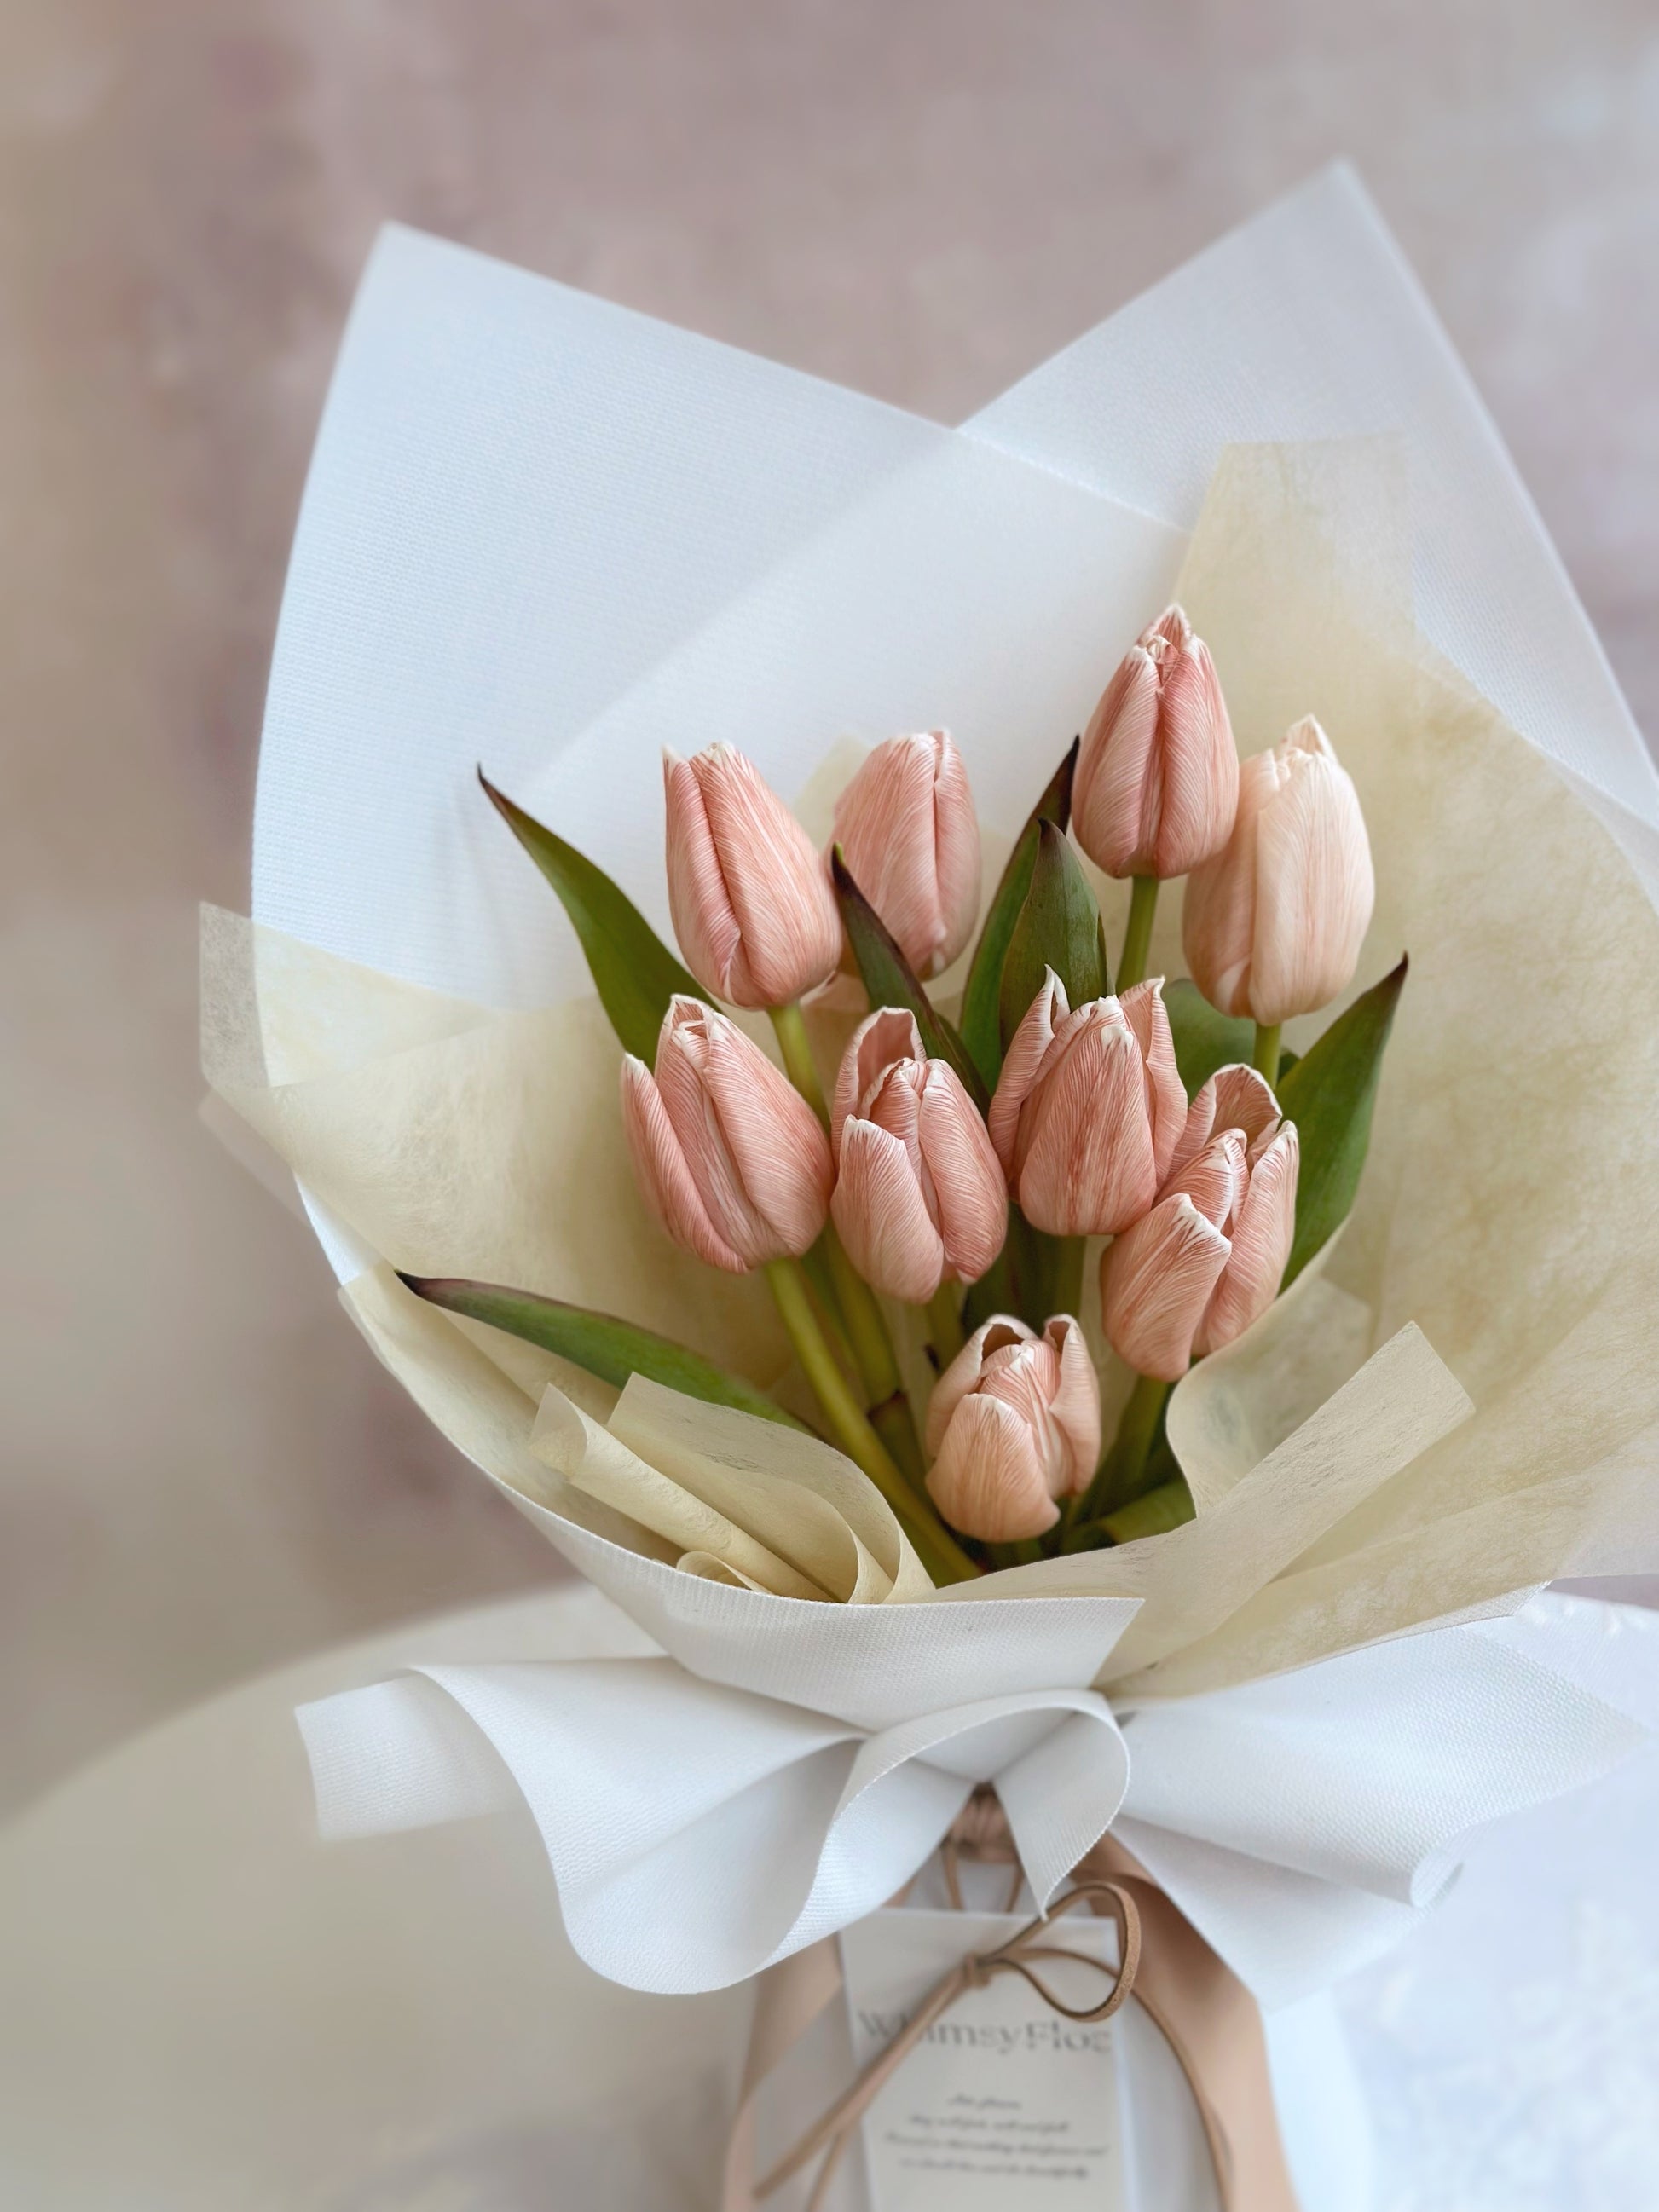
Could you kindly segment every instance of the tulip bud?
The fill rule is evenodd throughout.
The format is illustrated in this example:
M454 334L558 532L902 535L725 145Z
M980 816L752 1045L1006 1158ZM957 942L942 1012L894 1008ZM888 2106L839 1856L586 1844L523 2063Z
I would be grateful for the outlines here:
M1243 763L1233 834L1222 852L1193 872L1186 887L1182 940L1189 969L1203 995L1222 1012L1270 1027L1329 1003L1352 980L1372 910L1375 886L1368 837L1358 795L1318 722L1309 716L1295 725L1279 745Z
M916 1304L931 1298L946 1279L975 1281L994 1261L1006 1237L1007 1195L1001 1169L977 1109L948 1063L925 1057L915 1018L906 1011L883 1008L867 1018L850 1038L836 1081L831 1145L839 1171L831 1206L836 1225L856 1268L878 1291Z
M696 978L711 994L750 1009L782 1006L828 980L840 960L842 930L826 870L805 832L745 757L721 743L685 761L665 750L666 858L671 915L682 953Z
M1097 706L1083 738L1075 775L1073 823L1081 848L1109 876L1168 878L1183 875L1224 848L1232 828L1238 793L1239 765L1225 702L1210 654L1178 605L1170 606L1123 659Z
M726 1016L694 998L676 995L662 1024L654 1073L632 1054L623 1064L622 1096L624 1127L642 1194L673 1239L706 1261L733 1273L745 1273L778 1258L803 1255L821 1234L827 1215L832 1173L828 1142L815 1115L766 1054Z
M942 732L896 737L875 748L849 783L835 807L835 835L852 875L921 979L931 978L946 967L966 945L977 920L981 890L980 833L965 769L949 733Z
M1160 978L1141 982L1119 998L1099 998L1070 1012L1064 985L1051 969L1010 1043L989 1115L989 1133L1015 1198L1032 1226L1060 1236L1118 1233L1146 1212L1168 1170L1187 1119L1187 1100L1176 1065Z
M1193 1360L1234 1340L1273 1303L1293 1240L1299 1151L1296 1126L1280 1121L1276 1100L1259 1073L1242 1066L1223 1068L1200 1090L1158 1203L1109 1247L1101 1268L1103 1328L1115 1349L1136 1371L1169 1382L1179 1379Z
M940 1377L929 1406L926 1440L933 1462L926 1486L946 1521L963 1534L989 1542L1020 1540L1042 1534L1059 1518L1056 1500L1087 1489L1101 1453L1101 1411L1098 1383L1080 1327L1070 1316L1052 1318L1040 1338L1019 1320L999 1315L981 1326Z

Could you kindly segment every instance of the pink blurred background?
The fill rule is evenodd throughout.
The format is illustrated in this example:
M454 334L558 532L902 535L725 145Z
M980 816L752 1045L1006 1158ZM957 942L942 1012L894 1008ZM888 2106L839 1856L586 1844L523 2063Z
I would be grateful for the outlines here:
M6 1328L0 1342L0 1805L16 1802L105 1744L234 1678L378 1623L545 1578L556 1563L386 1382L334 1304L331 1279L307 1232L241 1176L196 1123L195 902L246 907L248 826L263 689L289 535L341 320L376 225L391 215L951 422L1334 154L1352 156L1420 272L1528 479L1646 728L1659 720L1659 18L1649 0L1352 0L1340 9L1290 0L0 0L0 511L4 525L0 1119Z

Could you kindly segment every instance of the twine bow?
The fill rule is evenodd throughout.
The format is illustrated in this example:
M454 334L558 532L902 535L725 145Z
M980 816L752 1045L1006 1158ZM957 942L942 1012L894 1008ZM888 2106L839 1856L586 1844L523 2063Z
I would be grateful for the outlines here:
M992 1952L969 1954L938 1983L910 2020L823 2116L755 2186L755 2198L763 2200L800 2170L821 2148L824 2153L806 2210L817 2212L852 2136L870 2105L937 2021L969 1990L984 1988L1000 1973L1017 1973L1055 2011L1077 2022L1097 2022L1112 2017L1131 1994L1140 1960L1140 1914L1132 1894L1116 1881L1091 1881L1071 1890L1046 1917L1040 1914ZM1082 1905L1098 1911L1104 1903L1118 1919L1121 1964L1115 1970L1084 1952L1039 1941L1061 1917ZM1111 1984L1099 2002L1083 2008L1066 2004L1030 1964L1035 1960L1071 1961L1105 1976Z
M1092 1847L1074 1871L1075 1887L994 1950L967 1957L936 1985L906 2026L811 2128L757 2183L751 2181L755 2099L762 2082L842 1988L839 1955L833 1938L784 1960L761 1978L740 2109L729 2145L724 2202L726 2212L750 2212L822 2152L806 2212L821 2212L828 2189L866 2110L931 2028L969 1989L982 1987L1000 1973L1016 1972L1057 2013L1080 2022L1109 2019L1133 1995L1168 2042L1193 2093L1214 2169L1222 2212L1296 2212L1296 2199L1278 2132L1261 2015L1249 1993L1137 1862L1109 1833ZM1010 1910L1022 1879L1004 1813L993 1788L977 1788L939 1849L951 1905L961 1910L960 1862L1011 1865ZM1112 1913L1119 1924L1121 1964L1115 1971L1086 1954L1043 1941L1066 1913L1084 1908ZM1111 1979L1111 1987L1095 2006L1074 2008L1062 2002L1032 1962L1058 1960L1079 1963Z

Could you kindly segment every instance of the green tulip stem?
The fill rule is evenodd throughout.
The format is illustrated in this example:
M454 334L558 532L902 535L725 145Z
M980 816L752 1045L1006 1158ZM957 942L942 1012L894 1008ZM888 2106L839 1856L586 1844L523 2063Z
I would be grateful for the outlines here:
M1052 1274L1049 1285L1049 1316L1066 1315L1075 1319L1080 1316L1082 1304L1083 1274L1086 1241L1082 1236L1052 1238Z
M925 1308L929 1340L942 1372L963 1348L964 1340L957 1303L957 1285L947 1276Z
M1153 921L1160 888L1159 878L1149 875L1132 878L1131 905L1115 987L1118 996L1143 980L1146 973Z
M1259 1024L1255 1025L1253 1065L1271 1086L1276 1086L1279 1076L1281 1046L1281 1024L1265 1025Z
M830 1119L799 1001L768 1009L787 1072L793 1085L811 1108L827 1131Z
M786 1329L838 1444L873 1482L892 1510L923 1566L938 1586L970 1579L979 1571L945 1528L928 1501L916 1494L856 1401L839 1369L814 1316L805 1275L798 1261L783 1260L768 1263L764 1271Z
M1138 1376L1120 1418L1117 1431L1086 1492L1073 1504L1067 1527L1074 1535L1083 1525L1110 1514L1141 1495L1147 1460L1171 1384L1144 1375Z

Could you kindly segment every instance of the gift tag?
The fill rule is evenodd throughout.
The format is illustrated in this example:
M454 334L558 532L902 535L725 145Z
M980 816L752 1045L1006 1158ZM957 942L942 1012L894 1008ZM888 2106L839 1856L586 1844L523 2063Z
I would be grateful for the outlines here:
M1025 2212L1127 2212L1123 2120L1115 2021L1068 2021L1018 1974L1004 1973L963 1996L917 2042L866 2113L862 2128L871 2212L1006 2212L1015 2203ZM855 2069L860 2071L902 2031L938 1983L969 1954L994 1951L1026 1924L1029 1916L900 1909L882 1911L843 1931L840 1939ZM1053 1942L1115 1970L1119 1946L1115 1923L1079 1912L1057 1923ZM1067 2005L1088 2007L1106 1995L1106 1982L1093 1966L1040 1960L1035 1966Z

